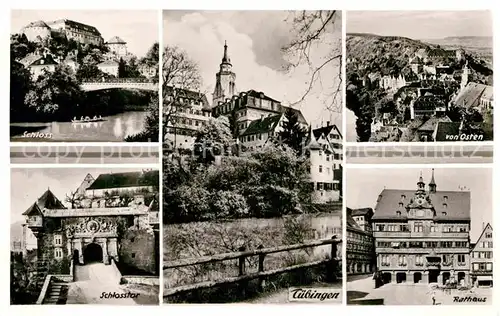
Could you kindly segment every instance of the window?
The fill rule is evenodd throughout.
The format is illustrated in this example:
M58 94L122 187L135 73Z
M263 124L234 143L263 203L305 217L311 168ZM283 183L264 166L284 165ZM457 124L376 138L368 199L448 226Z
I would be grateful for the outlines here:
M319 165L319 173L322 173L322 165Z
M399 204L399 207L403 207L403 203L401 201Z
M399 211L396 212L397 216L401 216L401 212ZM401 204L401 203L400 202L400 204Z
M62 244L62 235L54 235L54 245L57 246L61 246Z
M406 266L407 264L406 260L406 256L404 255L399 255L398 260L398 265L401 266Z
M485 266L486 270L487 271L492 271L492 263L486 263L486 268Z
M423 266L424 263L424 259L422 255L417 255L415 259L415 264L418 266Z
M455 241L455 246L458 248L467 248L468 246L468 242L466 241L457 241L456 243Z
M135 253L132 253L131 256L133 258L135 258Z
M448 200L448 196L444 196L444 202L447 202Z
M384 231L385 225L381 224L377 224L376 226L376 230L381 232Z
M401 200L405 200L406 196L407 195L402 194L404 195L401 195Z
M457 256L457 260L459 265L465 265L466 261L465 263L465 255L463 254L458 254Z
M430 228L430 232L437 232L437 226L435 225L431 225Z
M447 204L445 203L443 203L443 208L446 209L447 209Z
M63 258L63 253L61 248L55 248L54 251L54 256L56 259L60 259Z
M451 241L442 241L441 243L441 247L444 248L452 248L453 244L453 242Z
M446 212L442 212L442 216L446 216L448 214Z
M449 254L444 254L443 257L443 262L444 264L448 264L452 262L452 258L451 256L453 255Z
M423 223L421 222L415 222L414 225L414 232L423 232Z
M473 271L478 271L479 269L479 264L477 263L473 263Z
M487 232L486 234L485 232L485 238L492 238L492 233L491 232Z
M327 154L326 157L326 161L330 161L330 155Z

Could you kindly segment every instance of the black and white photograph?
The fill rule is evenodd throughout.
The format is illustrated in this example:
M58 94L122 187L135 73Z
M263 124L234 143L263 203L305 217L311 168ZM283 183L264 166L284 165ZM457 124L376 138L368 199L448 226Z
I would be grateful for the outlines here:
M346 245L347 295L347 304L358 305L491 305L493 301L493 243L492 168L395 168L346 168L347 211L346 218L347 241Z
M342 94L342 15L339 11L163 11L164 49L163 56L163 188L163 302L168 303L342 303Z
M109 10L89 11L39 10L12 10L11 15L10 62L10 142L159 142L159 100L158 96L159 60L159 24L158 11L129 11Z
M159 305L160 230L159 209L159 171L154 169L96 168L11 168L10 277L10 305L49 305L84 304L126 305Z
M493 140L493 24L491 11L347 11L346 16L346 108L346 141L351 142L475 142Z

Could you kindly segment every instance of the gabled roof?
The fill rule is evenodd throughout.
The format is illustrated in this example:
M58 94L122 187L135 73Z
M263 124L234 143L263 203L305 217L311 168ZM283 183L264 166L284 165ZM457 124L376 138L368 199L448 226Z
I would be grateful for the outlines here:
M460 133L460 122L438 122L436 126L435 136L434 137L435 141L455 141L457 140L452 137L449 136L458 136Z
M488 229L492 230L492 225L491 227L490 223L487 223L483 230L482 231L479 237L474 245L474 247L472 247L472 251L479 243L479 242L482 238L485 233Z
M283 116L283 114L276 114L278 115L269 116L252 121L248 127L242 135L243 136L248 135L265 133L270 132L275 130L278 125L278 124Z
M440 122L452 122L450 118L447 116L444 116L440 117L432 117L429 119L417 129L420 131L424 131L433 132L436 128L437 124Z
M477 102L479 102L480 98L482 97L483 93L486 93L492 97L493 97L493 92L492 88L487 90L486 90L489 86L482 84L471 82L464 88L464 90L459 93L455 100L455 104L459 106L469 108L467 107L475 106Z
M30 216L37 215L43 215L42 211L40 209L36 203L36 202L30 206L22 215Z
M306 148L310 150L318 150L322 149L322 147L318 142L311 127L309 129L308 138L306 142Z
M97 67L102 66L114 66L118 67L119 65L119 63L113 60L108 60L104 61L98 64Z
M434 193L429 194L431 202L436 212L435 220L470 220L470 191L438 191ZM405 194L404 206L408 205L411 198L414 196L415 190L384 189L380 194L372 220L383 219L406 219L406 212L403 212L399 217L396 213L399 207L399 203L401 202L401 196ZM444 206L445 196L447 196L446 207ZM443 211L448 215L442 215Z
M357 209L353 209L352 212L352 216L365 216L367 215L372 216L373 214L373 209L371 208L361 208Z
M23 66L27 68L31 66L40 65L56 65L57 63L50 54L45 55L35 54L30 54L25 57L19 61Z
M151 178L159 176L159 170L152 170L150 171L124 172L120 173L116 173L100 174L97 178L86 190L91 190L108 189L129 187L133 187L150 186L154 185Z
M113 37L109 39L106 43L107 44L126 44L126 42L124 40L117 36L113 36Z
M335 131L339 136L340 134L340 138L342 138L342 135L340 131L336 125L334 124L323 127L314 129L313 132L316 138L320 137L322 135L328 136L332 131Z
M42 210L45 209L66 209L66 208L63 204L50 190L51 189L47 189L42 196L37 199L37 201L24 212L23 215L30 215L34 213L38 212L41 214L43 214Z

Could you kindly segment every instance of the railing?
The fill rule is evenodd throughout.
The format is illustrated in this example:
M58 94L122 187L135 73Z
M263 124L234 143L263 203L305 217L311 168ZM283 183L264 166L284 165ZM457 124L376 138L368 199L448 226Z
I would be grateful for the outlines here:
M148 78L104 78L100 79L86 79L81 83L84 84L105 83L156 83L155 80Z
M219 285L243 282L255 279L259 279L259 289L263 289L265 282L265 278L279 274L305 268L313 267L323 264L328 264L328 276L333 278L338 260L337 256L337 245L343 241L333 236L331 239L317 240L299 244L281 246L265 248L261 245L255 250L246 251L245 247L241 247L238 252L220 254L198 258L182 259L164 263L163 270L178 268L238 259L238 277L229 277L221 280L209 281L166 289L163 294L164 298L186 292L214 287ZM331 245L331 249L330 258L276 269L267 271L264 271L264 262L266 255L276 253L307 248L318 247L318 246ZM258 273L246 273L246 257L258 256Z
M45 280L38 298L36 302L37 305L42 305L44 300L51 283L52 279L52 275L49 274L45 279Z

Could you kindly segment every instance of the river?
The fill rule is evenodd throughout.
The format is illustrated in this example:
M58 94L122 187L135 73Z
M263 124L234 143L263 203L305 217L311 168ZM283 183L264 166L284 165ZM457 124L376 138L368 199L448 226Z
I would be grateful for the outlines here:
M11 141L16 142L51 142L58 141L73 142L77 141L82 142L121 142L128 136L141 132L144 128L144 123L147 111L129 111L110 116L104 117L105 121L98 122L78 123L67 122L21 123L10 123Z

